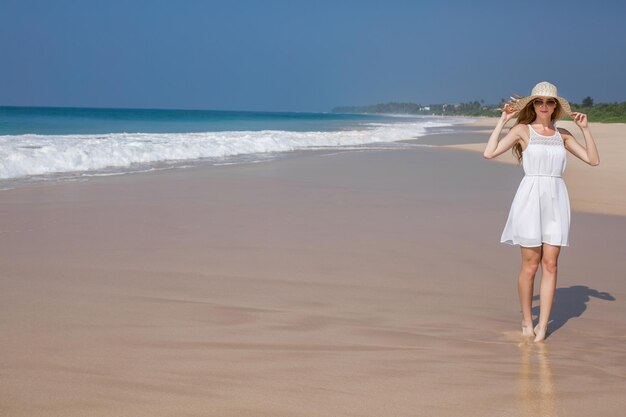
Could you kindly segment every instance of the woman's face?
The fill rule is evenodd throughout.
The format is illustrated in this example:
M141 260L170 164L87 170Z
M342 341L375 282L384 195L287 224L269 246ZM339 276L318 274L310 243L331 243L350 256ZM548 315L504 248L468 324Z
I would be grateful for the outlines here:
M555 98L551 97L538 97L533 100L534 109L537 115L543 117L547 118L551 118L552 115L555 111L557 106L557 102Z

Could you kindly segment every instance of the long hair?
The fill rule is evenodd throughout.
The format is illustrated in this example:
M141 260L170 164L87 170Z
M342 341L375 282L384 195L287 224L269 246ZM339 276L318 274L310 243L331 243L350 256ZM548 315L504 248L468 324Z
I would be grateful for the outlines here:
M517 120L514 126L518 124L531 124L535 120L537 116L534 108L533 99L517 114ZM522 153L523 151L522 146L518 141L513 147L512 153L517 157L518 163L522 163ZM556 100L556 107L554 111L551 116L551 120L554 124L556 120L561 116L562 110L561 106L558 100Z

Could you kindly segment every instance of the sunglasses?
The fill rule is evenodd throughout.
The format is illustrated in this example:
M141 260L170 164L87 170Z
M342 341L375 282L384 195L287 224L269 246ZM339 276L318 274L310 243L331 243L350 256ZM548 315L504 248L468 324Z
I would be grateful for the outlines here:
M545 101L541 99L535 99L532 103L536 106L544 106L542 105L551 106L556 106L557 103L556 100L552 99L545 100Z

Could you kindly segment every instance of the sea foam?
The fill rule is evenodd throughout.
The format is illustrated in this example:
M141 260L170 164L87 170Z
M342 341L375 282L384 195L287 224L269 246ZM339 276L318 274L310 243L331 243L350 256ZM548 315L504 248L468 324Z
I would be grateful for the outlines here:
M125 168L164 162L172 162L214 159L216 163L225 158L243 155L262 154L331 147L336 148L377 143L386 143L409 139L424 135L429 127L449 126L455 122L423 121L419 120L415 122L383 123L371 123L363 125L363 129L336 131L307 132L272 130L254 131L234 131L190 133L121 133L82 135L10 135L0 136L0 180L60 173L86 172L117 168L123 172Z

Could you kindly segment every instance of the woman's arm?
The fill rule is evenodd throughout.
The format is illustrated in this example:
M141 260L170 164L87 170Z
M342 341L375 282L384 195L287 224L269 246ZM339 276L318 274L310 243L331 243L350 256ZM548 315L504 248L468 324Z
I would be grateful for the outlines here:
M522 137L520 133L524 126L518 125L513 127L502 140L499 140L500 135L507 122L515 116L518 112L510 109L509 105L505 105L503 112L487 143L483 156L487 159L495 158L513 147Z
M595 166L599 165L599 154L593 137L588 126L587 116L585 114L576 112L571 114L572 117L577 126L581 128L585 141L585 146L581 145L567 129L560 129L564 141L564 145L567 150L580 159L591 166Z

